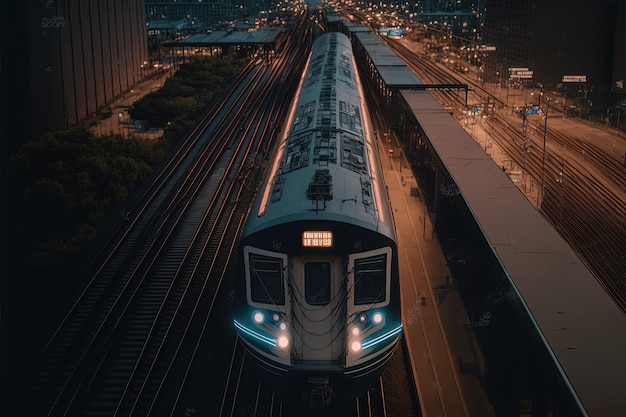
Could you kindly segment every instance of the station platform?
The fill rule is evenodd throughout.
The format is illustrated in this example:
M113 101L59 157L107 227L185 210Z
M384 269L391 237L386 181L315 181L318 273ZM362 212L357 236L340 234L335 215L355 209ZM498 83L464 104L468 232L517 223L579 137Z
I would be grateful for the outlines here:
M91 122L93 134L100 136L118 134L128 138L131 135L147 139L155 139L159 137L163 134L163 129L156 131L140 131L136 129L132 123L128 111L134 103L150 93L158 90L164 85L165 81L172 73L165 71L160 73L156 73L146 78L118 97L108 105L111 111L107 114L102 114Z
M472 326L489 325L485 317L468 317L465 311L430 221L427 210L407 161L398 144L387 145L379 141L379 151L397 228L403 321L405 338L422 415L426 417L466 416L495 417L495 413L481 385L480 369L482 361L480 353L472 335Z

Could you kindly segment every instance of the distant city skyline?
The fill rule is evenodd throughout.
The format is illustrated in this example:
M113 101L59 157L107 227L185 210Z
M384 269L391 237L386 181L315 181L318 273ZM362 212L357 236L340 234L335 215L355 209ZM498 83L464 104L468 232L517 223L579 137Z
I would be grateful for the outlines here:
M4 42L2 50L3 98L12 97L4 116L10 123L18 123L27 138L42 132L68 127L106 111L115 98L130 89L147 75L149 69L147 23L154 17L219 22L229 22L236 18L252 16L277 2L254 2L250 0L218 1L128 0L48 0L44 2L2 2L3 35ZM528 0L462 0L456 1L424 0L411 3L396 2L420 13L450 12L452 21L456 10L468 14L462 17L476 27L476 33L464 27L460 33L477 43L493 45L495 49L484 62L485 79L500 79L504 87L510 67L527 67L534 72L534 80L554 89L558 88L579 102L588 113L610 114L618 103L626 100L626 0L556 0L540 2ZM585 75L586 83L566 84L562 82L563 75Z

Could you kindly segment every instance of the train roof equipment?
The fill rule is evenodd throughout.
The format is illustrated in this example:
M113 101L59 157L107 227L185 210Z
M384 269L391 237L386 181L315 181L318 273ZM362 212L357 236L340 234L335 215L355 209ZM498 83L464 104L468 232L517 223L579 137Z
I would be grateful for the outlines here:
M286 125L289 129L278 146L274 166L270 167L269 182L260 191L263 195L257 208L250 214L258 219L247 223L244 235L284 222L311 219L348 222L370 228L395 239L395 231L377 151L373 132L365 108L362 88L358 79L352 76L352 69L357 70L351 52L352 47L348 38L342 34L333 37L324 37L327 47L315 48L304 72L310 74L302 80L296 105L292 110ZM341 50L336 62L325 62L336 55L327 51L334 48Z

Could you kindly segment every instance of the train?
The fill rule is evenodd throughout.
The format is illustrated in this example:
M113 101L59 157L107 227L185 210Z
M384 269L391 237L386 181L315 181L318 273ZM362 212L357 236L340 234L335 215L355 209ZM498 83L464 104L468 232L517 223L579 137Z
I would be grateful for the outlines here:
M238 270L233 324L247 354L273 386L299 396L309 407L326 408L338 398L350 398L361 394L377 381L393 353L402 333L396 229L385 183L377 144L349 38L341 32L323 33L315 40L282 134L268 162L266 178L261 182L250 208L239 239Z

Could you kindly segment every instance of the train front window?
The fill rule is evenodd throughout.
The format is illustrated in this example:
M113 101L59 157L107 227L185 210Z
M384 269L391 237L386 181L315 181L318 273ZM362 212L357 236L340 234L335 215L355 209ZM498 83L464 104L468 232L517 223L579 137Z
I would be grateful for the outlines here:
M285 296L282 276L283 270L283 260L279 258L262 255L250 252L249 256L251 299L253 302L280 305L285 305Z
M384 301L386 296L386 286L387 254L382 254L374 256L355 260L354 275L355 273L354 294L355 299L354 302L355 305L371 304Z
M331 268L329 262L307 262L305 265L305 292L306 300L309 305L326 305L330 300L330 282L331 276L330 272Z

